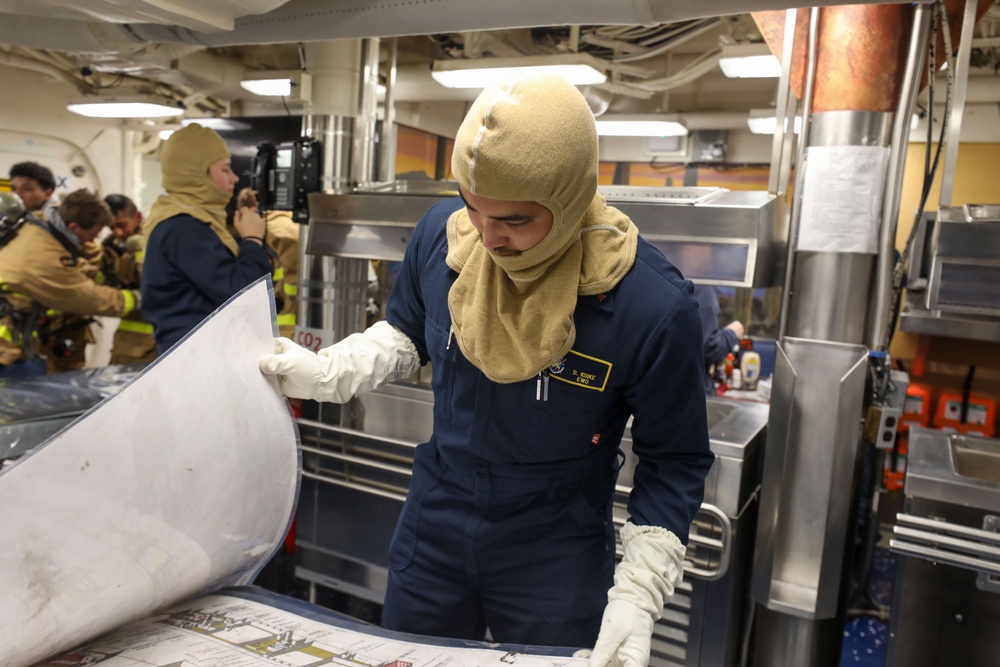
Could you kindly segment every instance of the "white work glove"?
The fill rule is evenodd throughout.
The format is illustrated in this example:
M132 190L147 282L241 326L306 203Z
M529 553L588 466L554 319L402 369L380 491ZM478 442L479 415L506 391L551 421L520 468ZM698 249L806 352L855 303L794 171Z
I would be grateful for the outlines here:
M363 333L353 334L333 345L314 353L285 338L275 338L275 353L261 357L259 361L260 370L265 374L278 376L280 390L288 397L339 403L345 403L357 394L375 389L390 381L407 377L420 367L419 356L411 340L404 334L383 320L375 324Z
M620 531L625 555L616 568L614 578L615 584L608 592L609 602L604 613L598 638L590 658L589 667L646 667L649 663L653 625L661 616L665 605L673 595L675 586L682 580L685 548L675 534L661 527L635 525L628 521Z

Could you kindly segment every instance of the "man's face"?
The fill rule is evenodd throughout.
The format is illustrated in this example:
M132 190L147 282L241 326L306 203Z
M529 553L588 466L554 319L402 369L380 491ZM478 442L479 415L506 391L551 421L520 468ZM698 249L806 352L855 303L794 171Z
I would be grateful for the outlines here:
M85 229L73 221L67 224L67 229L75 235L83 243L93 242L102 230L105 225L95 225L90 229Z
M538 203L527 201L511 201L491 199L471 194L461 187L460 192L467 209L471 222L481 235L482 244L492 253L499 256L515 256L534 247L543 240L551 229L554 221L550 210Z
M128 214L124 211L119 211L114 217L111 226L111 232L115 238L123 241L134 235L137 231L142 220L142 214L138 211L131 215Z
M51 197L53 190L49 189L43 189L39 182L35 179L21 176L16 176L11 179L11 185L13 192L19 196L24 203L27 210L32 211L39 210L50 197Z

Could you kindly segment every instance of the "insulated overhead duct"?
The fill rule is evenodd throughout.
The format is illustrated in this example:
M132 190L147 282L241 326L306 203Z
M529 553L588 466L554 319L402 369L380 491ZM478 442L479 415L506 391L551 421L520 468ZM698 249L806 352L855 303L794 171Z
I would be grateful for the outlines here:
M565 25L569 16L575 24L653 25L697 18L743 13L753 10L785 9L802 3L795 0L720 0L710 3L687 0L552 0L542 3L532 0L510 0L501 4L492 0L440 0L416 3L372 3L367 0L292 0L266 13L236 18L233 29L223 32L196 32L177 20L154 23L135 22L130 13L121 9L116 15L111 2L102 15L104 21L126 21L127 25L94 21L79 21L61 18L40 17L14 7L12 2L0 0L0 42L55 50L102 52L144 42L181 42L211 47L238 45L319 41L349 38L401 36L466 31ZM819 5L857 4L857 0L827 0ZM62 9L78 4L67 1Z
M207 2L200 0L132 0L125 2L118 0L34 0L30 3L13 0L0 0L0 13L39 17L45 19L66 19L90 21L124 23L162 23L199 31L232 30L237 17L267 13L286 3L289 0L214 0Z
M836 110L894 112L902 81L906 52L899 46L909 37L911 9L899 3L893 8L874 5L861 5L823 10L818 26L818 52L816 56L816 88L812 102L812 113ZM808 30L808 12L802 11L797 14L790 84L797 98L803 99L806 65L806 37ZM753 12L753 17L770 49L781 60L785 19L784 12ZM952 43L957 45L962 22L964 0L946 0ZM976 22L994 5L995 0L977 0ZM945 51L942 34L938 33L938 66L943 62ZM845 51L842 45L852 43L852 49ZM921 89L925 83L926 74L921 82Z

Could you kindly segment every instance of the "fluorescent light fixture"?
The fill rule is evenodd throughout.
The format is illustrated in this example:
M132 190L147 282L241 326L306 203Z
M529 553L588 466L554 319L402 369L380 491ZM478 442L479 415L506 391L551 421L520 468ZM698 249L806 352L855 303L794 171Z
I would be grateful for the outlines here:
M235 119L228 118L208 117L201 117L197 118L185 118L180 121L181 125L185 126L196 123L204 127L210 128L219 131L227 131L248 130L252 127L249 123Z
M308 102L311 97L311 75L300 70L263 70L245 72L239 86L251 93L260 96L286 97L295 101Z
M587 54L577 53L555 55L473 59L463 60L437 60L432 65L431 76L441 85L450 88L483 88L511 77L532 73L546 72L558 75L575 85L591 85L603 83L608 79L604 65L597 59Z
M740 45L724 45L719 62L720 67L726 76L732 78L776 78L781 76L781 63L768 49L766 44L742 44Z
M777 117L775 109L753 109L750 112L747 124L750 130L754 134L768 134L772 135L775 133L777 124ZM799 134L801 126L801 117L795 116L793 125L794 129L794 133Z
M689 131L677 115L651 114L625 115L621 114L605 114L596 120L597 134L601 136L632 136L653 137L686 136Z
M176 116L183 114L185 110L181 104L162 95L138 94L98 95L76 99L67 104L67 109L71 112L88 117L101 118L156 118Z
M281 96L286 97L291 94L292 82L290 78L284 77L280 78L249 80L241 81L240 85L244 89L256 95L263 96Z

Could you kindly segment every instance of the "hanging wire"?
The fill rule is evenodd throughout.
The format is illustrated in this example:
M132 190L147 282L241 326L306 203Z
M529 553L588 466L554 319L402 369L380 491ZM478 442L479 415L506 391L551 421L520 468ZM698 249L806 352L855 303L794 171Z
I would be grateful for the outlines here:
M89 85L96 89L108 89L115 88L121 85L125 78L125 73L119 72L114 80L109 83L103 84L99 81L94 70L88 66L80 67L80 75Z

